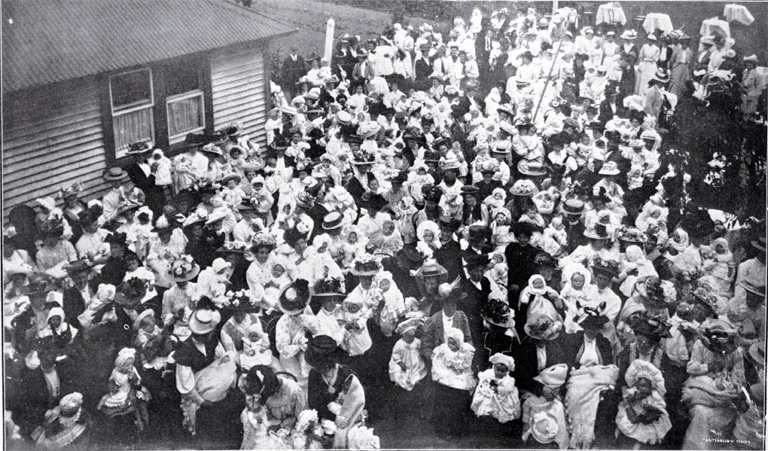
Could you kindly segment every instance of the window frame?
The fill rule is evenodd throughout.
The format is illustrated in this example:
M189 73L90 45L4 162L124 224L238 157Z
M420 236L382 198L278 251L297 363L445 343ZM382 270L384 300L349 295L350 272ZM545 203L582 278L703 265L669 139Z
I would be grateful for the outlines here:
M113 142L115 157L118 160L127 156L128 146L122 148L118 147L116 142L117 136L115 129L115 117L121 116L143 110L150 110L151 119L150 130L150 140L149 145L154 147L156 140L156 127L155 108L156 104L155 99L155 91L152 68L148 66L112 74L108 76L108 91L112 126ZM118 108L116 112L114 101L112 80L114 78L136 72L147 72L149 80L150 96L149 103Z
M168 138L170 145L176 144L184 141L188 133L194 133L206 130L205 97L203 89L197 89L195 90L180 94L166 97L165 101L166 109L166 123L170 124L170 110L169 106L171 103L197 97L200 99L200 110L202 125L199 127L185 131L175 135L171 135L168 129Z

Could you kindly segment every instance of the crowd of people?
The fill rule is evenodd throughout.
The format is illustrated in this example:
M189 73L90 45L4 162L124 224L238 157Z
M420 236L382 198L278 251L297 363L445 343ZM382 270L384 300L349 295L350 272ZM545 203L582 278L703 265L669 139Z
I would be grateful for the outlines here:
M50 450L131 446L156 440L170 443L184 433L205 447L253 449L370 449L399 447L379 439L370 427L385 419L432 426L435 434L448 440L478 434L498 438L498 447L571 448L760 449L764 447L765 323L765 218L752 218L736 231L702 209L681 212L675 200L688 174L663 159L664 142L678 97L707 98L727 81L741 80L744 114L760 115L756 56L736 58L738 45L720 35L702 37L698 55L683 32L645 34L610 26L577 28L576 12L565 7L547 19L535 11L495 10L488 18L476 9L467 22L458 17L445 37L428 25L388 27L377 40L343 35L331 60L300 56L294 47L272 84L273 104L266 121L267 146L252 141L236 123L210 135L188 134L183 152L169 157L144 141L130 145L131 165L109 168L103 175L112 188L101 200L82 201L80 184L62 187L58 195L16 210L3 234L3 306L7 433L12 446Z

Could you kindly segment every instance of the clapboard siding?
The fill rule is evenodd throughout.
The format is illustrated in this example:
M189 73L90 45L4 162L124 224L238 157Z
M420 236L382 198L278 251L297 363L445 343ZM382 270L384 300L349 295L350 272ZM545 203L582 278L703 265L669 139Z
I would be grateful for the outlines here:
M211 57L211 82L214 119L214 128L218 129L234 121L241 122L245 132L255 141L262 145L266 143L266 135L263 128L266 118L266 109L267 83L264 66L264 47L248 46L237 49L225 49L213 53Z
M4 97L3 152L4 203L3 208L4 223L10 209L19 204L30 204L36 198L55 195L61 186L79 181L84 184L83 201L102 196L107 187L100 175L106 165L99 93L95 78L86 78L76 81L53 85L45 88L8 94Z

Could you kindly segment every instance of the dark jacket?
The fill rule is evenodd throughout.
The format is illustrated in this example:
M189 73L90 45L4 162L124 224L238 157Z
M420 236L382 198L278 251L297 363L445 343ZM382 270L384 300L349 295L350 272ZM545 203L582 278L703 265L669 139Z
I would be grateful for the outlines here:
M461 247L457 241L452 240L447 243L443 244L441 248L434 251L434 257L440 265L444 267L448 272L449 280L453 280L460 276L463 272L461 259L462 253Z
M432 354L434 349L444 343L444 333L442 317L442 311L439 311L432 315L425 325L424 332L421 338L422 342L420 350L421 354L427 362L431 362ZM461 330L464 336L464 342L475 346L472 338L468 320L464 312L457 310L453 317L453 327Z
M536 345L534 340L530 337L525 337L519 345L513 347L512 355L515 360L515 369L512 373L519 391L525 390L540 396L543 385L534 379L539 373ZM570 366L571 358L568 354L569 350L567 346L568 339L561 333L560 337L545 343L546 351L546 363L543 369L556 364L565 363Z
M569 342L568 347L569 351L568 354L573 360L568 365L575 369L580 367L579 361L584 351L583 347L584 339L584 331L580 331L575 334L566 336ZM611 343L603 336L598 334L596 338L596 348L602 365L608 365L613 363L613 355Z

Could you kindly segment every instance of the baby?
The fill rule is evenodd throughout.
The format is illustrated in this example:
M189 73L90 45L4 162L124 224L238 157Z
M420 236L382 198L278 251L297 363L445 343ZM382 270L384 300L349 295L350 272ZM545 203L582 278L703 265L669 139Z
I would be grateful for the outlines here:
M554 289L546 285L545 278L537 273L529 278L528 284L522 291L520 295L520 304L528 304L531 306L537 302L550 302L553 306L558 307L562 304L560 297Z
M632 190L637 189L642 187L644 179L643 172L643 168L635 166L631 168L627 175L628 185L628 190Z
M146 398L144 392L136 389L141 383L141 378L134 365L136 357L136 350L132 348L123 348L119 352L115 362L115 366L109 379L109 392L103 396L98 404L97 409L109 417L114 417L123 414L126 409L133 408L137 409L136 420L140 430L144 428L148 418L145 404L141 400Z
M647 276L658 276L653 264L646 258L639 246L635 245L629 245L625 252L626 259L622 261L622 268L618 279L623 280L619 290L627 297L631 297L636 281L640 278Z
M564 271L564 275L570 275L570 277L561 291L560 296L564 303L567 310L566 317L564 323L566 333L572 334L578 332L582 328L574 321L581 313L576 305L583 305L587 303L589 298L594 295L593 290L590 289L591 274L582 264L569 264Z
M432 175L428 174L428 169L425 163L421 162L414 165L413 172L408 173L408 191L415 202L420 203L424 201L422 191L422 187L425 185L434 185L434 179Z
M341 314L340 322L345 329L345 334L343 342L341 344L341 348L349 353L350 357L354 357L362 355L371 347L372 343L369 332L367 328L368 311L363 308L363 303L360 298L348 297L342 302L343 310Z
M506 201L506 191L502 188L495 188L490 196L483 200L482 204L487 211L490 218L495 218L497 213L500 208L504 208Z
M123 281L125 282L131 279L139 279L147 285L147 295L145 299L152 297L155 292L155 274L151 271L142 265L141 261L136 254L129 254L125 256L126 272Z
M406 391L411 391L417 383L425 378L427 374L427 367L420 353L421 344L421 340L415 337L419 322L419 318L411 318L404 321L396 328L395 332L401 336L394 346L389 364L389 370L390 380Z
M557 258L563 253L567 244L567 232L563 223L562 216L558 214L552 218L549 225L543 232L539 243L541 248L550 255Z
M520 217L519 222L528 222L537 226L541 229L545 229L546 224L541 214L539 214L538 207L532 199L528 199L525 205L525 210L524 214Z
M134 323L134 328L137 332L134 345L139 352L139 359L145 369L163 370L168 362L168 357L173 349L174 345L174 341L169 334L164 332L156 323L153 310L149 309L141 313Z
M565 449L571 444L565 416L565 409L559 395L561 388L565 383L568 371L568 364L562 363L544 369L533 379L555 394L553 400L548 400L542 396L533 395L525 399L522 406L523 440L528 441L531 436L537 441L552 439L560 449ZM543 434L533 434L534 429ZM546 441L545 445L550 443Z
M463 333L460 329L452 328L446 331L447 340L433 350L432 363L432 378L434 382L441 384L454 389L471 391L475 387L476 383L471 369L471 365L475 350L473 346L464 341Z
M471 406L472 411L479 417L490 415L503 424L519 418L520 414L520 403L515 381L509 374L515 367L514 358L500 353L496 353L490 357L489 361L494 366L478 374L479 382Z
M732 252L730 252L728 244L725 238L717 238L710 246L712 250L711 257L705 257L702 254L703 262L704 275L709 275L716 279L721 293L730 293L730 286L735 273L735 264Z
M146 257L153 226L152 227L153 212L145 205L138 209L134 215L133 221L127 226L126 233L126 239L129 244L129 249L136 253L142 259Z
M507 289L508 279L508 266L503 252L496 252L491 259L490 266L488 273L489 278L496 283L503 294L506 297L508 293Z
M155 184L164 187L162 188L169 187L173 183L171 170L172 166L172 162L169 158L165 157L163 151L159 149L154 149L150 163L157 163L157 168L155 172Z
M404 245L400 231L396 229L395 224L392 220L387 220L383 222L382 229L383 241L379 250L380 253L390 256L394 256Z
M226 183L221 191L221 195L224 202L229 208L237 209L242 202L247 196L239 184L240 180L240 176L236 174L231 175L226 177Z
M342 233L347 236L342 246L342 251L344 255L342 262L342 266L346 269L350 267L357 256L365 252L365 241L360 239L360 229L355 225L348 225Z
M675 315L668 321L671 326L669 332L671 337L665 340L664 345L666 353L670 360L680 366L685 367L690 358L694 342L697 340L700 323L695 320L694 308L691 304L685 303L681 303L677 305Z
M394 282L392 278L392 274L388 271L382 271L376 275L373 282L378 295L384 300L384 306L381 308L379 320L382 333L387 337L391 337L392 333L396 328L398 320L405 312L405 308L403 296L399 289Z
M664 398L665 391L663 375L652 363L637 359L630 364L625 376L627 387L622 388L623 396L616 419L617 428L623 434L641 444L655 445L661 442L672 426L667 413Z
M440 240L440 233L438 225L432 221L424 221L417 227L417 236L419 240L416 246L419 251L426 257L431 257L434 251L441 247Z
M401 201L395 215L397 223L397 227L402 236L404 244L413 244L416 240L416 229L413 220L418 211L414 204L414 199L409 196L405 196Z
M243 349L239 354L239 359L241 367L244 371L248 371L252 367L258 365L264 365L269 366L272 362L272 354L270 348L269 337L262 332L260 324L254 324L249 327L243 339Z
M515 241L514 235L510 230L511 218L511 214L508 209L503 207L496 210L494 220L491 225L492 235L492 241L495 246L495 250L499 252L503 252L509 244Z

